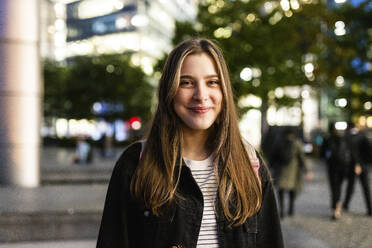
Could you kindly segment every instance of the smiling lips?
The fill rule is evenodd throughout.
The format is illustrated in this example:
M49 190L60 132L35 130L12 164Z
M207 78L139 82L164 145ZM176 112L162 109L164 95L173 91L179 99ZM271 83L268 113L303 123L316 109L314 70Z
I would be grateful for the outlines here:
M206 113L211 109L213 108L210 107L191 107L187 109L191 110L194 113L198 114L202 114Z

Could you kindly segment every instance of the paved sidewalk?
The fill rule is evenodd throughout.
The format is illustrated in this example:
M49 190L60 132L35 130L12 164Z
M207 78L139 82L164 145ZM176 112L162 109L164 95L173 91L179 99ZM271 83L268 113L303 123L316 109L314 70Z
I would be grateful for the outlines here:
M33 189L0 187L0 244L0 248L45 248L67 248L71 247L82 248L94 247L107 188L107 183L96 184L79 184L45 185ZM350 207L350 212L345 214L342 219L336 222L330 220L329 192L324 163L310 158L309 163L314 167L314 181L305 183L304 190L299 196L296 202L296 216L284 218L282 222L286 248L370 248L372 243L372 218L364 216L365 206L361 195L360 184L356 185L355 192ZM96 164L97 167L101 166L111 171L114 161L109 169L109 164L103 165ZM9 240L8 235L13 235L13 240ZM42 238L46 242L41 242ZM23 240L28 242L19 242ZM48 169L53 170L50 166Z
M0 214L5 213L32 213L55 212L63 212L68 213L79 212L93 212L91 211L101 212L103 208L105 196L107 189L107 184L89 184L85 185L49 185L33 188L0 187Z
M312 160L311 163L314 168L314 181L305 183L304 191L299 196L296 202L296 215L293 217L287 217L282 221L288 246L286 247L293 247L304 248L311 247L318 248L322 247L339 248L372 248L372 217L365 216L366 210L365 203L362 197L361 186L358 180L355 186L355 191L350 206L350 212L344 213L341 219L337 221L331 221L330 197L329 188L326 176L325 166L323 162L318 160ZM309 243L305 243L296 245L292 245L297 239L301 240L303 238L292 238L292 236L301 235L301 233L305 233L307 237L311 237L315 239ZM370 177L370 185L372 185L372 177ZM346 180L343 186L344 190L346 186ZM317 243L319 241L322 243Z
M94 248L95 246L95 240L85 240L83 241L65 241L45 242L41 242L25 243L5 244L0 244L0 248Z
M40 167L41 171L41 185L77 184L108 183L114 165L124 148L115 148L112 152L112 156L104 158L100 156L98 149L94 148L93 153L93 159L91 163L87 164L73 164L74 148L44 147L42 148L41 155Z

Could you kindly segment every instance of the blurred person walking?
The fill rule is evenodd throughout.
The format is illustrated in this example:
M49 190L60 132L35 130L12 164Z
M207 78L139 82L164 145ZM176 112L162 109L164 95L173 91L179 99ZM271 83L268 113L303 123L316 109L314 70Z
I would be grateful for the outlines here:
M372 210L371 195L369 183L368 172L368 168L367 164L371 162L372 152L372 148L366 135L363 131L361 125L350 122L346 137L347 141L350 146L351 152L351 163L349 163L348 176L348 181L345 199L343 203L343 209L347 211L349 210L349 205L354 191L355 179L357 177L359 178L362 186L363 194L367 210L367 215L372 217Z
M279 140L274 147L274 151L272 160L277 171L277 175L276 182L278 190L280 211L280 216L285 217L285 194L288 193L289 197L288 215L291 216L295 214L295 202L296 196L302 191L302 172L305 171L307 180L311 180L313 176L307 163L305 157L302 146L302 142L297 137L295 129L291 127L288 127L284 130L283 139Z
M335 220L339 219L341 216L341 194L342 184L347 172L348 167L351 161L351 153L349 148L346 143L344 138L338 133L333 122L329 124L329 132L328 137L326 137L322 146L321 153L324 158L325 158L327 165L328 178L330 187L331 197L332 219Z
M82 137L78 137L76 144L76 147L74 157L74 163L81 164L85 164L91 162L92 158L92 150L91 146L87 141L86 139Z
M221 51L213 42L207 39L192 39L179 44L170 54L164 67L158 90L158 106L146 140L134 143L125 150L115 166L109 185L97 244L97 248L134 247L201 247L278 248L283 247L281 228L272 184L268 169L250 144L243 141L238 128L238 120L226 64Z

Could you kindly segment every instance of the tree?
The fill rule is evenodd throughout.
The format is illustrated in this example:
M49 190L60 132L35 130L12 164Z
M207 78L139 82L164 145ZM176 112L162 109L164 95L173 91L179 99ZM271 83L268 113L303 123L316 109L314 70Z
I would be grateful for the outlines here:
M69 78L70 71L68 67L60 65L57 61L46 60L43 64L44 91L43 106L43 115L46 117L55 117L57 116L64 117L68 116L68 112L70 109L70 104L68 101L68 96L66 92L68 86L67 82Z
M67 66L63 66L52 62L46 62L44 66L44 80L45 84L44 105L44 115L47 116L70 118L91 118L102 117L109 121L117 118L124 119L128 119L133 116L138 116L145 121L149 120L151 102L153 91L152 87L148 84L144 74L140 68L132 66L129 62L129 56L125 55L102 55L93 57L76 57L68 60ZM106 112L94 112L92 108L95 103L99 103L106 108Z
M345 34L337 37L337 44L336 48L330 48L330 51L337 56L339 68L338 74L342 79L335 93L335 97L340 98L346 98L348 102L345 109L351 119L356 120L360 115L372 115L371 103L372 93L372 5L371 1L358 1L359 3L348 2L341 5L335 6L334 11L345 26Z
M173 40L174 44L192 36L214 37L223 50L230 70L233 88L238 99L240 97L250 93L260 96L263 102L261 110L265 118L268 104L274 104L278 106L289 106L301 101L301 97L297 98L283 97L272 97L271 91L278 87L309 85L318 89L324 86L333 84L335 76L327 69L328 47L334 45L335 41L332 34L335 21L337 17L327 6L323 1L294 1L290 1L237 0L233 1L208 0L200 2L198 15L196 23L177 23L175 35ZM244 80L241 74L245 67L248 74ZM266 125L264 117L263 129ZM241 109L242 113L247 109Z

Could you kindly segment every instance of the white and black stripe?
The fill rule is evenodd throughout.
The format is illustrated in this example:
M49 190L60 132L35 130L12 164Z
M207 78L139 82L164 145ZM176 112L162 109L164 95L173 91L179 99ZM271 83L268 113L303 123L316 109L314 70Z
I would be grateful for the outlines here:
M197 248L218 248L217 226L214 206L217 192L217 182L214 170L213 159L212 155L207 158L207 159L200 161L191 160L184 158L185 163L191 170L192 174L200 189L203 195L204 202L203 215L197 244Z

